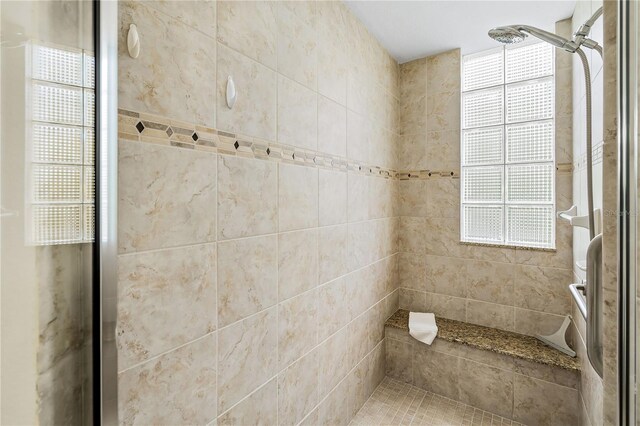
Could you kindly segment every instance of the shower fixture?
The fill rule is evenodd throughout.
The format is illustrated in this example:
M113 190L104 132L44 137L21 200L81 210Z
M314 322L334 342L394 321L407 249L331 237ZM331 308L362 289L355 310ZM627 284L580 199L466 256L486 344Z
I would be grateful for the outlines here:
M514 44L524 41L528 34L571 53L575 52L579 47L579 45L573 41L557 35L531 26L521 24L517 25L504 26L491 29L488 33L490 37L504 44Z
M586 110L586 151L588 226L590 237L590 243L587 251L586 270L587 281L583 287L586 289L587 309L580 309L587 323L587 352L589 360L597 373L602 377L603 366L602 355L602 335L601 331L602 311L602 294L601 247L602 241L601 234L597 232L593 198L592 145L592 109L591 76L589 64L583 47L596 50L602 58L602 47L595 41L588 38L591 29L597 19L602 15L603 10L601 6L575 33L571 40L538 28L521 24L497 27L490 30L487 34L495 40L504 44L513 44L522 42L529 34L555 47L578 55L582 63L585 76ZM570 290L579 307L585 304L573 283ZM535 336L553 347L558 342L550 336Z

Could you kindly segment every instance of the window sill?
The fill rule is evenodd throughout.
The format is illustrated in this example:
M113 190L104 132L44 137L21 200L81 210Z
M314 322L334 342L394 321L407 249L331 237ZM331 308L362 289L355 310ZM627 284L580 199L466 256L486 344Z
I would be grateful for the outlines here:
M511 249L527 251L534 251L547 252L554 253L558 250L554 248L546 248L530 247L509 245L497 244L460 241L459 243L462 245L476 246L481 247Z

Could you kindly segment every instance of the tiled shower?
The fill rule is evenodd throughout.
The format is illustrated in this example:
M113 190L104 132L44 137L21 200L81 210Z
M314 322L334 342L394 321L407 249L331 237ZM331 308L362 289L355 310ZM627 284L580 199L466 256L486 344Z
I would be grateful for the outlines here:
M572 310L566 284L573 281L572 227L558 219L555 250L534 250L460 243L460 49L452 50L399 65L341 2L219 2L124 2L120 3L119 102L119 296L118 319L119 403L123 423L318 424L348 424L386 375L384 321L400 308L528 335L553 333ZM573 118L571 54L556 53L556 204L569 207L572 202L572 134ZM125 35L133 22L145 41L140 58L132 59L126 50ZM227 78L232 75L239 96L231 109L226 102ZM568 20L557 22L555 32L569 38L576 24ZM567 386L575 401L583 400L586 391ZM572 344L580 336L572 326Z
M465 84L465 64L475 52L457 44L404 61L390 51L357 1L117 0L117 109L116 166L117 222L110 298L113 357L106 361L117 368L112 377L102 377L94 364L105 361L95 342L111 334L96 325L101 288L89 285L105 265L93 264L102 247L100 183L105 169L101 155L101 106L100 53L90 24L72 34L100 5L67 0L57 3L0 3L2 26L3 113L26 128L3 126L3 184L30 177L8 160L7 152L31 161L29 105L30 87L49 86L79 92L78 123L41 119L55 128L78 130L79 160L50 161L54 168L81 170L80 198L45 200L48 206L78 205L80 215L60 229L77 232L81 238L25 244L25 252L3 253L3 268L19 256L34 260L34 270L20 263L26 291L15 278L8 284L25 291L2 301L22 326L18 335L2 330L4 342L28 341L30 358L16 351L2 361L21 373L4 373L3 385L34 400L23 408L3 394L2 411L29 413L27 424L89 424L101 415L97 393L110 387L117 414L103 424L150 425L531 425L615 425L616 270L615 231L615 179L615 2L577 0L571 14L547 28L567 39L603 5L604 15L592 29L591 37L604 46L604 58L589 50L593 97L595 206L604 213L604 379L588 360L588 326L567 286L584 280L589 230L576 228L554 213L574 206L586 213L585 84L579 57L547 45L549 71L528 78L474 87ZM507 127L541 121L552 123L553 152L545 161L552 170L548 248L467 241L465 232L465 131L497 127L503 132L500 191L507 192ZM551 82L553 100L547 117L507 122L507 87L536 80ZM37 57L30 50L37 34L45 47L82 65L78 82L40 79ZM475 91L502 90L501 122L465 127L465 95ZM426 346L411 331L410 313L434 313L438 337ZM28 206L29 189L2 196L2 217L28 221L28 211L6 209L7 202ZM27 13L55 18L57 25L37 31L9 26ZM554 332L571 319L565 338L577 358L538 339ZM3 222L2 237L19 241L30 223ZM505 75L508 47L495 43ZM22 45L7 43L9 31ZM19 73L21 86L6 76ZM4 145L8 137L26 144ZM509 208L504 194L499 209ZM531 36L522 46L536 46ZM489 162L470 166L499 167Z

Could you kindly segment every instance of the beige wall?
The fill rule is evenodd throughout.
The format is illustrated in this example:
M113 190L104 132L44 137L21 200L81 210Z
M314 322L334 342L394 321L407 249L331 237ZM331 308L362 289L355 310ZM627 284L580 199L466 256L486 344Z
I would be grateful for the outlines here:
M398 112L398 66L341 2L120 2L119 103L121 110L119 177L119 309L118 326L120 414L123 423L156 423L227 424L323 422L346 424L384 376L383 322L397 307L397 226L394 207L395 180L384 178L395 165ZM131 23L137 24L141 41L141 57L132 60L125 51L126 31ZM239 98L233 109L226 108L224 92L228 74L235 79ZM134 128L139 120L147 124L142 134Z
M399 152L400 236L400 307L428 311L449 318L529 334L550 334L556 330L570 311L570 300L566 285L572 281L571 228L565 223L557 221L556 251L543 251L461 244L459 227L460 159L460 50L455 50L400 65L401 133ZM556 58L556 160L558 168L556 175L556 202L559 209L571 206L571 176L568 171L571 161L571 64L568 55L558 51ZM557 24L557 32L568 33L570 29L567 20Z

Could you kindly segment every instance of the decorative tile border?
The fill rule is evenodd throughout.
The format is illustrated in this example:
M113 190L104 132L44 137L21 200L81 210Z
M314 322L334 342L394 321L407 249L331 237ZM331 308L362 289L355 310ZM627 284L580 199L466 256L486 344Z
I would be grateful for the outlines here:
M235 134L207 127L148 114L119 109L119 139L151 143L179 148L200 150L222 154L269 160L339 171L348 171L387 179L408 180L423 180L439 178L460 179L459 170L408 170L398 171L388 168L368 164L312 150L303 149L257 138ZM570 173L574 166L570 163L561 163L556 166L558 173Z
M173 120L148 114L119 109L119 139L150 143L180 148L200 150L222 154L269 160L334 170L354 172L387 179L397 179L397 172L392 169L368 164L316 151L303 149L260 139L231 133L203 126Z

